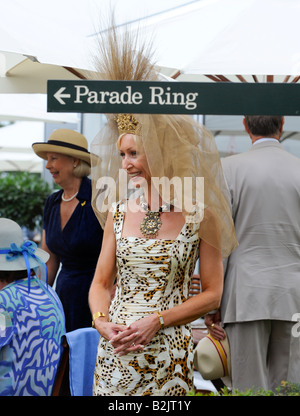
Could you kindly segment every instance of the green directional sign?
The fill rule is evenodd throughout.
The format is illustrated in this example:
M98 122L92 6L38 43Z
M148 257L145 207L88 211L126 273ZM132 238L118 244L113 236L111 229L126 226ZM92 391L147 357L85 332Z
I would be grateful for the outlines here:
M283 83L242 83L220 82L213 83L183 82L118 81L105 81L83 80L74 81L58 80L48 80L48 112L104 113L140 113L189 114L256 115L260 114L267 115L300 115L300 85Z

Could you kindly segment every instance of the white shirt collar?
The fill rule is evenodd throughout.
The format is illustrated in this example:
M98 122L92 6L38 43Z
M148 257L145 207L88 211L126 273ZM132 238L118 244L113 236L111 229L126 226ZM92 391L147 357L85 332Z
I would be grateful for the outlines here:
M279 143L279 141L277 139L273 138L263 138L256 140L253 144L253 145L261 143L267 141L273 141Z

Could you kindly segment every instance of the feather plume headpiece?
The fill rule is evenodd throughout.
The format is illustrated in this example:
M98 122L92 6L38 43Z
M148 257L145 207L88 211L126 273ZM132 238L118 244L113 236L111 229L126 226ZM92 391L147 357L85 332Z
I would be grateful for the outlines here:
M181 201L186 197L192 206L199 206L202 211L204 205L205 213L199 231L199 237L222 251L225 258L236 245L235 231L228 203L229 197L223 174L217 147L211 134L188 115L156 114L126 114L126 105L124 105L124 115L107 114L107 123L96 136L91 144L91 152L98 156L97 163L92 164L92 205L101 225L104 227L108 211L112 203L129 198L130 188L128 180L121 176L122 164L117 145L120 131L138 133L138 143L145 155L151 177L164 179L171 181L175 178L179 180L180 184L184 184L186 178L191 179L192 186L187 191L181 186L171 186L172 194L164 193L159 186L157 190L165 202L175 205L175 201ZM95 60L97 68L97 78L102 80L137 81L160 81L161 77L152 62L153 54L153 42L141 41L138 32L116 27L112 18L110 28L99 33ZM204 195L198 192L197 181L199 177L205 180ZM188 223L189 211L184 208L182 211Z
M135 81L158 80L157 73L155 70L155 66L152 62L153 58L153 42L141 41L139 31L131 31L127 28L117 28L112 15L110 28L99 32L97 39L97 54L94 59L98 78L108 80L126 80Z

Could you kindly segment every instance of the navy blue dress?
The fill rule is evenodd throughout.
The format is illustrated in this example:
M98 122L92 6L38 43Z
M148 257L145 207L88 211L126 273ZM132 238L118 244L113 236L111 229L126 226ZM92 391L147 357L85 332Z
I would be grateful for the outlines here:
M56 291L63 305L66 321L66 330L67 332L80 328L91 326L91 315L88 303L88 293L94 274L101 247L103 231L97 219L91 206L91 181L87 178L83 178L77 197L79 201L71 217L63 229L61 231L60 203L63 190L56 192L49 196L45 204L43 219L44 228L46 232L46 244L51 251L58 256L62 266L60 271L56 280Z

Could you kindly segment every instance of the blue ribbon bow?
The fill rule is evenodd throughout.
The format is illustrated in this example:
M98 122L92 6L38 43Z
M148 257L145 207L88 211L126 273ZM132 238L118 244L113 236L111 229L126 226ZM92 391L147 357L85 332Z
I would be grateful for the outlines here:
M31 270L29 262L29 257L35 259L38 263L44 267L46 275L46 282L48 286L48 273L46 264L38 257L34 254L37 248L37 244L32 241L28 240L20 246L18 246L14 243L11 244L10 248L0 249L0 254L6 254L6 260L10 262L18 258L22 255L24 258L27 270L28 278L28 292L30 292L30 274L31 276L30 270Z

